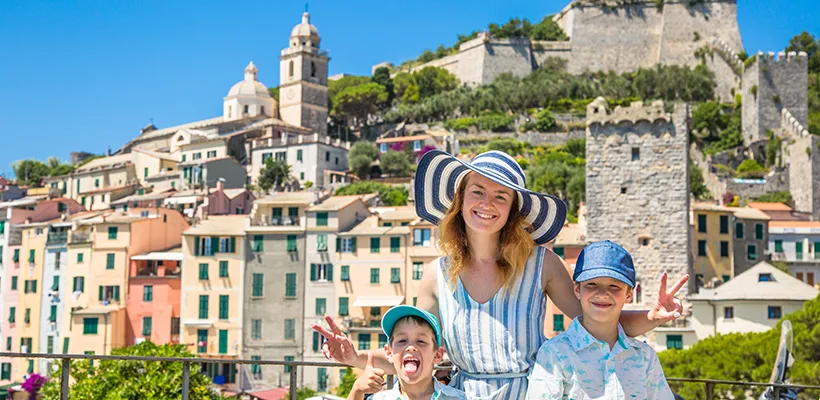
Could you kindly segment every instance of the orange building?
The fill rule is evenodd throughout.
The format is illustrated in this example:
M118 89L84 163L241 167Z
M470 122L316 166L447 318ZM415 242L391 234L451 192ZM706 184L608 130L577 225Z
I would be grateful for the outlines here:
M182 254L180 246L166 251L150 252L130 257L128 285L128 297L126 303L127 324L126 329L126 345L133 345L145 340L149 340L158 344L179 343L180 326L181 266Z

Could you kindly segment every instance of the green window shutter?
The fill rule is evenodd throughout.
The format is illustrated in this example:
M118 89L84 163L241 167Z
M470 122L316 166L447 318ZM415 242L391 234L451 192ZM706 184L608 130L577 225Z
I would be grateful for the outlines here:
M347 265L342 265L341 268L341 278L339 278L343 281L349 281L350 279L350 272L349 268L351 268Z
M391 237L390 240L391 252L396 253L396 252L400 252L400 244L401 240L400 237Z
M31 293L37 293L37 280L32 280L31 283Z
M554 247L554 253L563 259L565 256L565 251L564 247L560 247Z
M228 346L228 331L226 330L219 330L219 354L227 354Z
M815 260L820 259L820 242L815 242L813 243L814 249L814 258Z
M236 253L236 239L235 237L231 237L230 240L230 253Z
M361 350L369 350L371 346L370 345L371 335L368 333L360 333L358 336L359 341L358 345L358 349Z
M111 253L107 253L106 269L114 269L115 261L115 254Z
M316 264L310 264L310 281L316 281L317 279L317 277Z
M299 208L297 207L289 207L288 212L288 216L291 217L298 217L299 215Z
M194 255L200 255L200 238L199 236L195 236L194 239Z
M20 253L20 249L15 249L13 255L13 262L19 262Z
M371 268L371 274L370 283L374 284L378 284L380 279L379 274L379 268Z
M84 253L78 253L77 256L77 262L78 264L82 264L84 261Z
M341 252L341 238L337 236L336 239L336 246L335 248L337 253L340 252Z
M219 319L223 320L227 320L229 317L229 295L219 295Z
M264 250L263 243L263 235L254 235L253 240L254 241L253 246L253 251L256 252L261 252Z
M98 332L98 318L84 318L83 321L84 328L83 333L86 334L97 334Z
M756 235L756 239L758 240L762 240L764 237L764 228L763 224L758 223L755 227Z
M261 273L254 273L252 276L252 297L263 297L263 291L264 275Z
M778 253L782 253L783 251L783 244L782 240L775 240L774 243L774 251Z
M25 310L24 321L26 324L30 323L31 317L31 310L30 308L26 308Z
M699 214L698 216L697 214L698 228L698 232L702 233L706 233L707 231L707 224L706 226L707 216L704 214Z
M118 286L113 286L113 298L115 301L119 301L120 299L120 287Z
M60 277L58 276L54 276L53 278L53 282L51 288L52 291L58 291L59 289L59 281Z
M11 281L11 290L17 290L18 284L18 277L16 276L12 276Z
M51 305L50 307L49 322L53 322L52 323L56 322L57 316L57 306L55 305Z
M400 268L391 268L391 283L400 283Z
M34 263L35 261L35 250L33 249L31 249L29 253L30 253L28 261L30 263Z
M16 321L16 307L10 307L9 312L9 319L8 319L10 323L15 323Z
M285 297L296 297L296 273L286 273L286 286Z
M207 330L203 329L199 329L201 330L197 330L197 352L199 353L203 353L207 352L207 341L208 337Z
M69 344L69 338L67 337L65 337L63 343L63 354L68 354Z
M379 253L380 249L380 238L376 237L371 237L370 240L370 249L371 253Z
M99 286L99 294L98 299L99 301L103 301L104 299L104 286Z
M210 253L207 255L213 255L217 252L219 245L219 238L217 237L212 237L210 238L211 242Z
M327 281L333 282L333 265L331 264L327 264Z
M738 239L743 239L744 235L744 224L741 222L736 222L735 227L735 237Z
M393 227L392 222L384 222L382 226L387 227Z
M297 150L297 161L303 161L302 156L302 150L300 149L301 150Z
M207 280L209 279L208 274L208 264L206 263L200 263L199 266L199 280Z
M208 317L208 295L200 295L199 298L199 319L207 319Z
M219 277L228 277L228 261L219 261Z
M315 307L315 315L319 315L320 316L325 314L326 312L326 299L322 298L316 298Z
M117 239L118 229L118 227L114 226L110 227L108 227L108 239L112 240Z
M289 252L293 252L297 251L296 236L297 235L287 235L287 251Z
M143 294L143 301L146 302L152 302L153 298L153 286L151 285L145 285L143 288L144 293Z
M151 336L152 326L152 317L143 317L143 326L142 335L150 337Z
M327 235L323 234L319 234L318 236L317 234L317 251L322 252L327 251Z
M74 277L73 284L73 292L84 292L84 277Z
M316 222L316 226L328 226L328 213L326 212L318 212L316 215L317 219Z
M357 252L357 239L358 238L354 237L352 239L352 252Z
M379 334L379 347L377 348L384 348L385 344L386 346L388 342L388 337L384 334Z
M339 300L339 310L338 312L339 316L348 316L349 314L349 298L347 297L340 297Z
M284 361L295 361L295 356L285 356L284 359ZM284 368L284 372L286 373L290 373L292 368L290 365L286 365Z
M313 332L312 351L317 352L321 349L319 348L320 344L319 333L315 331Z

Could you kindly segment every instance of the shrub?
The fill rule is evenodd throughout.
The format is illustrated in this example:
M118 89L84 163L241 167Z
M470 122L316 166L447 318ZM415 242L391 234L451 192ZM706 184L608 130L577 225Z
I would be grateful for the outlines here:
M764 176L766 172L765 168L753 159L747 159L740 164L737 169L738 177L743 178L760 178Z
M501 114L486 114L488 115L483 115L477 118L478 125L482 130L494 132L503 132L512 130L511 126L514 120L514 117Z

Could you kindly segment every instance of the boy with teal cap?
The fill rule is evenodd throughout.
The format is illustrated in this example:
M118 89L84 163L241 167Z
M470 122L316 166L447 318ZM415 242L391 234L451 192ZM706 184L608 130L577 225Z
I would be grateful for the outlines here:
M385 374L383 370L374 367L372 353L368 354L367 366L356 380L347 400L362 400L365 393L376 393L372 400L396 400L400 399L417 400L457 400L466 399L464 392L444 385L433 378L433 367L442 360L444 349L441 345L441 329L436 317L430 313L413 306L401 305L390 309L382 318L382 329L389 338L388 344L385 345L385 353L397 372L398 382L393 389L379 392L384 384Z

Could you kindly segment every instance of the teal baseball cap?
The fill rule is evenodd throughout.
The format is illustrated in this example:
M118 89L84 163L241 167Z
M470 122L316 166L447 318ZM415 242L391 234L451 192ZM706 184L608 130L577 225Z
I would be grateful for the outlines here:
M396 323L401 319L408 316L414 316L422 318L429 323L435 334L436 340L438 345L441 346L441 328L437 318L432 314L417 307L408 305L399 305L390 308L384 315L381 322L383 331L388 337L388 338L392 336L392 331Z

